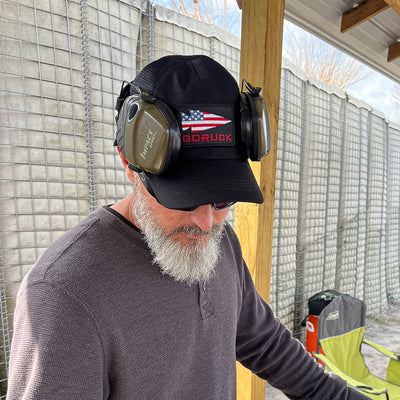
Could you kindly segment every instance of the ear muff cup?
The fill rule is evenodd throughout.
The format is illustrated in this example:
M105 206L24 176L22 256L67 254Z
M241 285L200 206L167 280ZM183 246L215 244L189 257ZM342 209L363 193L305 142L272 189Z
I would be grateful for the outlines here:
M254 161L259 161L265 157L270 151L270 129L268 109L265 101L261 96L248 92L241 92L240 106L241 128L241 138L244 146L247 152L247 157Z
M242 142L246 151L246 157L252 159L256 149L254 149L255 143L255 138L256 133L253 128L253 117L252 113L250 99L249 101L250 95L247 93L241 91L240 98L241 96L240 105L241 129L241 136Z
M118 144L127 161L133 166L135 170L148 172L152 174L159 175L167 171L170 166L174 164L179 155L181 143L181 133L179 125L175 116L167 105L161 101L153 98L149 101L148 96L145 101L142 94L135 94L126 98L122 105L117 123L117 130L123 130L123 143Z

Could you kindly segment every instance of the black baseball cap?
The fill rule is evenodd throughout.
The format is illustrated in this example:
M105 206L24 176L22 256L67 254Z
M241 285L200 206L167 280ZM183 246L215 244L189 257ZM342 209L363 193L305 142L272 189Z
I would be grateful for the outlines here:
M160 175L142 172L142 181L144 176L151 187L151 192L158 202L168 208L177 209L191 208L200 205L227 202L242 202L263 203L263 197L247 159L247 153L243 150L240 138L240 94L236 80L224 67L214 60L204 55L183 56L178 54L163 57L145 66L132 82L134 86L162 101L171 109L177 119L181 129L181 147L177 161L165 172ZM118 129L115 143L124 143L119 136L122 132ZM120 146L121 151L125 156L123 146Z

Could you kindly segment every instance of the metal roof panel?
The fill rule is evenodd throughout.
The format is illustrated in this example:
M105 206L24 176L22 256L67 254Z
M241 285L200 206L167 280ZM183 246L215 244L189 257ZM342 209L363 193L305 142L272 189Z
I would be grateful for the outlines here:
M344 33L341 33L341 18L343 13L358 4L358 2L342 0L309 0L305 1L295 0L285 0L285 18L353 57L400 84L400 58L391 62L387 62L388 48L400 38L400 16L392 9L385 10L371 19Z

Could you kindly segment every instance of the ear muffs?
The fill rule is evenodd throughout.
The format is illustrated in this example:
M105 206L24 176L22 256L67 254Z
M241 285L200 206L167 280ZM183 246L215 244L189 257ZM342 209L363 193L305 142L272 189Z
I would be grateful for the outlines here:
M131 83L124 82L116 104L117 116L117 132L115 145L118 145L132 169L138 172L146 172L156 175L163 174L177 161L181 146L181 131L179 122L167 104L140 90ZM248 92L240 92L241 140L246 153L246 157L258 162L270 152L270 128L267 104L260 94L261 89L254 87L244 80Z
M179 154L181 143L181 134L179 125L174 115L168 106L164 103L144 93L139 93L128 96L124 99L118 114L117 125L117 130L122 132L117 132L118 143L116 143L120 148L126 159L135 170L148 172L157 175L164 173L176 160Z
M269 115L267 105L261 94L260 96L261 89L254 87L244 80L243 80L249 92L241 92L240 108L241 122L241 138L247 153L247 157L254 161L259 161L269 153L271 145Z

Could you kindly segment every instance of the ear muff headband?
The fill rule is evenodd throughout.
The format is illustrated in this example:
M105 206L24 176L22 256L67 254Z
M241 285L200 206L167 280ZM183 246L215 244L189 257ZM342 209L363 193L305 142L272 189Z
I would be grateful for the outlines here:
M117 123L117 128L123 130L123 153L128 162L138 171L143 171L158 175L166 171L176 160L179 154L181 143L181 137L179 125L175 117L172 112L166 104L145 94L133 94L125 99L120 110Z
M166 172L175 162L178 158L181 146L181 131L179 122L169 107L162 101L142 92L131 83L125 85L124 81L116 106L118 112L117 121L117 139L116 143L120 148L129 163L131 168L138 172L146 172L156 175ZM261 88L255 88L244 80L248 92L240 92L241 141L246 151L246 157L258 162L270 152L270 130L268 110L265 100L260 96Z
M269 153L270 149L270 130L269 115L267 105L262 96L260 96L261 89L253 87L253 86L244 80L243 80L249 92L241 92L241 103L240 107L241 117L241 137L247 151L247 156L253 161L259 161Z

